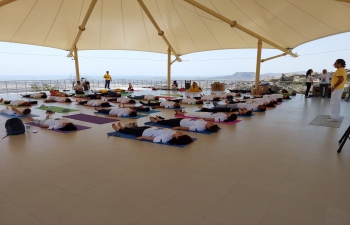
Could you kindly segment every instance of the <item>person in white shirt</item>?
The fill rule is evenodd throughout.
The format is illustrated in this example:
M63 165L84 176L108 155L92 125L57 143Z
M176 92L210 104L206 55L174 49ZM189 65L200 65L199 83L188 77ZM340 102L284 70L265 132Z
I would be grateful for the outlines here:
M266 106L259 103L253 103L255 102L250 103L246 102L247 103L230 103L226 102L225 104L219 104L215 102L214 105L213 103L215 109L228 109L226 110L222 110L219 112L233 112L237 111L241 114L252 114L252 111L258 111L265 112L266 110ZM214 112L213 110L212 112ZM241 110L238 110L239 109Z
M0 100L0 102L4 102L2 103L12 106L31 106L31 103L27 101L21 100L14 100L4 101L2 97Z
M111 105L107 102L103 100L99 99L95 99L87 101L82 100L80 99L75 100L77 101L79 105L89 106L94 107L110 107Z
M125 108L118 108L106 109L102 109L101 107L99 108L93 108L100 113L106 114L112 117L136 117L137 115L137 111L135 109Z
M22 116L29 115L31 113L31 109L27 108L22 110L15 108L17 107L12 106L11 108L7 107L4 109L0 110L0 114L1 113L13 116Z
M44 93L37 93L27 94L25 95L21 94L22 97L33 98L47 98L47 94L43 92Z
M182 103L191 105L198 104L203 104L203 101L202 100L198 100L194 98L192 98L189 96L186 97L188 98L178 99L166 98L167 101L170 101L178 103Z
M31 117L28 118L30 121L36 124L40 125L40 127L55 130L60 130L64 131L77 130L77 127L67 119L66 118L54 119L50 119L49 116L48 114L44 120L34 119Z
M47 103L58 102L62 103L65 102L72 102L71 99L70 99L67 97L60 97L54 96L50 96L43 102Z
M218 125L210 121L206 121L201 119L195 120L197 119L185 119L181 118L167 119L168 120L158 117L159 116L154 117L150 116L149 118L152 122L173 127L172 129L175 130L185 130L198 132L203 131L217 132L220 128Z
M84 87L82 86L80 81L77 81L77 84L72 88L75 90L76 94L84 94Z
M237 116L235 112L223 113L224 112L214 113L215 114L208 112L190 112L175 110L175 116L177 115L190 117L197 118L201 118L205 120L206 121L222 122L226 122L235 121L237 118Z
M135 135L137 140L142 140L142 139L151 141L155 143L165 143L177 145L189 144L189 143L193 142L192 138L191 137L180 132L165 128L161 128L145 126L140 127L128 128L127 128L123 126L119 122L118 125L117 125L113 123L112 126L113 129L121 133Z
M325 68L324 70L323 68L322 74L320 76L320 91L322 98L328 97L329 81L330 75Z
M312 76L313 70L311 69L309 69L306 74L306 87L305 98L309 98L309 93L312 83L313 85L313 80Z
M156 103L151 103L149 100L148 103L143 103L145 102L140 101L141 104L147 106L152 106L152 108L168 108L172 109L175 108L179 108L182 106L179 103L167 101L160 102Z
M207 95L201 94L201 96L199 97L194 97L195 99L205 101L209 100L210 101L220 101L220 97L215 95Z

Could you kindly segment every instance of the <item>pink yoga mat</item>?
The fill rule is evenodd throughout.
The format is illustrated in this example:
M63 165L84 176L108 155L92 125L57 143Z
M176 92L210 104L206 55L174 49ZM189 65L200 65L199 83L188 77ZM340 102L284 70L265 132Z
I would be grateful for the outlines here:
M231 125L236 124L242 121L243 120L234 120L236 121L224 122L213 122L216 123L227 124ZM175 115L175 117L180 118L189 118L194 119L198 119L200 118L186 116L180 115Z

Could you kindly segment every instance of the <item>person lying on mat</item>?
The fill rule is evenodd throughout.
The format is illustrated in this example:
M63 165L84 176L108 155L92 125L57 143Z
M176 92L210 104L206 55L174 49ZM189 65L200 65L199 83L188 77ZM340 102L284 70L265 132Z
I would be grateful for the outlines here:
M245 108L241 109L235 108L207 108L200 106L199 107L201 112L210 112L215 113L220 112L224 112L228 113L231 112L237 115L251 115L252 113L252 111Z
M112 127L114 130L124 134L128 134L135 135L137 140L149 140L156 143L165 143L177 145L184 145L193 142L192 138L191 137L180 132L165 128L161 128L145 126L140 127L128 128L127 128L123 126L119 122L117 125L113 122Z
M107 107L112 106L109 103L109 102L104 101L100 99L86 101L79 99L75 100L77 101L79 105L89 106L94 107Z
M67 119L65 118L55 119L51 119L50 120L49 115L47 115L44 120L34 119L31 117L28 118L30 121L36 124L40 125L41 128L45 128L55 130L69 131L73 130L77 130L77 127Z
M69 97L69 95L67 93L61 92L57 90L50 90L50 95L53 96L65 97Z
M219 97L215 95L200 95L200 97L193 97L197 100L199 100L206 101L208 100L213 101L220 101L220 97Z
M108 101L119 103L126 104L136 104L136 101L127 97L123 98L125 97L122 97L118 98L108 99Z
M125 108L118 108L106 109L102 109L101 107L99 108L93 108L100 113L106 114L112 117L136 117L137 115L137 111L135 109Z
M198 100L194 98L192 98L189 96L186 97L188 98L178 99L166 98L167 101L170 101L178 103L182 103L191 105L196 104L203 104L203 101L202 100Z
M148 103L143 103L145 102L140 101L141 104L147 106L152 106L152 108L179 108L182 106L179 103L167 101L160 102L156 103L151 103L149 100Z
M129 96L129 98L134 99L145 100L149 101L147 100L159 100L159 97L154 95L141 95L137 96Z
M31 106L31 103L27 101L23 100L12 100L4 101L2 97L0 100L0 102L1 102L7 105L14 106Z
M45 100L43 101L46 103L51 103L58 102L62 103L67 102L72 102L70 98L66 97L58 97L54 96L50 96Z
M234 97L234 94L223 92L221 93L211 93L211 95L218 97L221 99L225 99Z
M24 109L21 110L16 108L17 107L12 106L11 108L7 107L6 108L1 110L0 113L6 114L12 116L22 116L29 115L31 113L31 109L28 108Z
M119 104L118 107L121 108L126 108L133 109L137 111L149 112L151 109L149 107L139 106L135 106L125 107L125 105L123 104Z
M216 108L222 108L239 109L247 109L249 111L266 111L266 106L258 104L259 103L240 103L230 104L227 102L224 103L226 104L220 104L215 102L213 104L215 109Z
M177 110L175 110L175 115L187 116L188 117L201 118L205 120L206 121L222 122L226 122L235 121L237 118L237 116L235 112L223 113L224 112L217 113L201 112L189 112Z
M26 97L29 98L27 97L32 98L47 98L47 94L43 92L39 92L41 93L37 93L27 94L25 95L21 94L22 97Z
M205 131L216 132L220 130L220 127L216 124L210 121L206 121L201 119L196 120L192 119L175 118L166 120L159 117L158 116L154 117L150 116L149 118L152 122L173 127L172 129L175 130L181 130L196 131L200 132L201 131Z

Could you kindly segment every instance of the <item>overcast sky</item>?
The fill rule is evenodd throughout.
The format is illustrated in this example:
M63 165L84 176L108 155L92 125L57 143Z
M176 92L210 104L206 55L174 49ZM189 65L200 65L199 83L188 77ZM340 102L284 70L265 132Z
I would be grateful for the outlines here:
M49 48L19 44L0 42L0 80L61 79L66 79L71 75L75 75L75 70L74 61L66 57L67 53L66 51ZM82 77L85 76L89 78L101 78L107 69L114 78L127 78L131 76L162 76L166 77L167 71L167 55L163 54L139 52L133 51L80 51L79 56L80 72ZM283 57L262 63L261 70L261 74L272 72L275 73L284 73L298 71L305 71L311 68L316 72L321 72L324 68L334 72L333 63L338 58L342 58L348 63L346 68L349 68L350 62L350 32L348 32L307 43L294 49L293 52L297 53L301 56L295 58L288 56ZM228 50L201 52L182 56L183 62L175 62L172 66L172 77L191 77L195 78L228 75L234 74L236 72L254 72L256 65L256 49L250 49L248 50ZM283 53L278 50L262 50L262 58L269 57Z

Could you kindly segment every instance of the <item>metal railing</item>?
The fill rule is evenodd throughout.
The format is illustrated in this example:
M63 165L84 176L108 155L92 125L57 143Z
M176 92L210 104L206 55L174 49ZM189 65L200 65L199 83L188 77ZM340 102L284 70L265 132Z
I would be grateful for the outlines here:
M67 90L72 90L75 83L74 80L63 79L61 80L24 80L4 81L0 81L0 93L14 93L48 91L52 89ZM118 88L127 89L129 83L132 83L134 88L149 88L166 89L167 81L164 79L147 79L143 80L135 79L116 79L111 82L110 88L114 89ZM232 90L249 90L254 87L254 81L221 80L211 80L191 80L191 82L197 82L199 86L202 90L209 90L214 82L225 83L225 89ZM305 81L261 81L261 85L269 85L272 90L277 91L284 89L288 90L289 92L294 91L297 93L304 93L306 89ZM105 81L103 80L93 79L89 81L91 90L95 90L104 89ZM180 88L185 87L185 80L177 80L178 86ZM317 85L316 81L313 85ZM349 83L345 86L348 87Z

